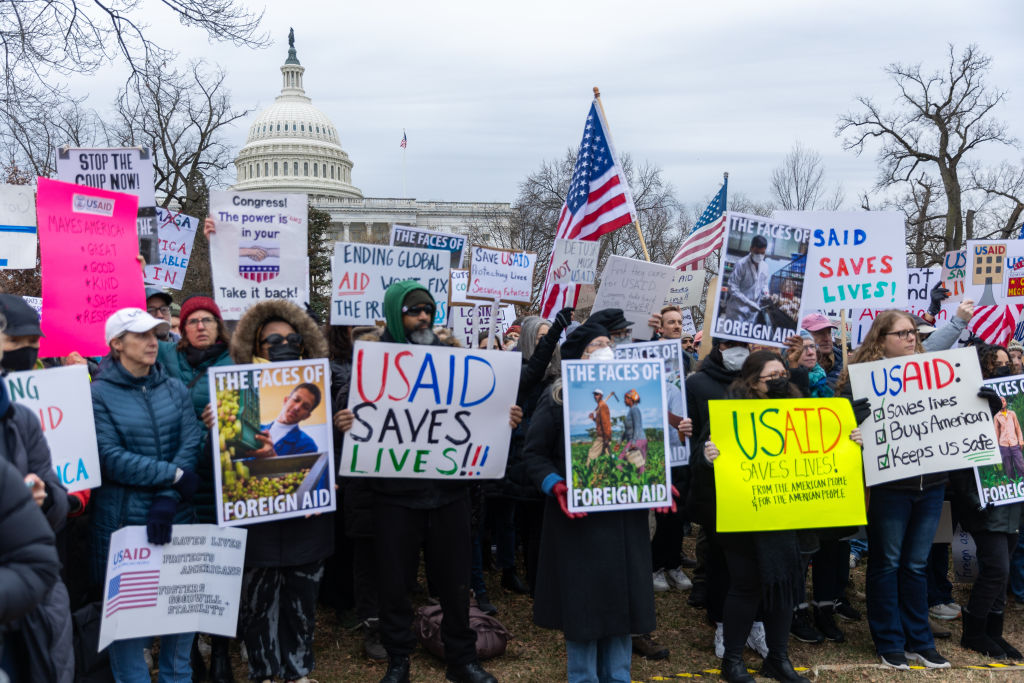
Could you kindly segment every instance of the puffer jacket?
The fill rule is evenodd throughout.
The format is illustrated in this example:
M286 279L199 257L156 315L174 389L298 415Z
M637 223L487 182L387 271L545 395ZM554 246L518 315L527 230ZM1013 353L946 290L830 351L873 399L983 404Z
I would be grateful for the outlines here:
M45 483L47 496L41 509L52 529L56 532L61 530L65 524L69 507L66 489L60 482L53 467L50 450L42 431L39 420L32 410L23 405L12 403L0 419L3 441L0 445L4 459L11 463L23 476L33 472Z
M118 362L112 362L92 384L92 397L103 484L94 491L91 524L91 579L96 584L101 584L104 579L111 534L122 526L146 524L150 507L156 496L168 496L181 503L181 496L172 488L177 468L194 471L203 437L185 386L177 379L170 377L158 362L145 377L134 377ZM193 523L195 516L191 504L179 504L174 523Z

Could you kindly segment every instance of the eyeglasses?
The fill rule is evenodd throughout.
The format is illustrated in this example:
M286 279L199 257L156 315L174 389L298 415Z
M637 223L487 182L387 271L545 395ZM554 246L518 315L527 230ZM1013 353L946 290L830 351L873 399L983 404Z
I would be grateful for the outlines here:
M434 307L427 304L420 305L411 307L403 306L402 309L403 314L406 315L417 317L425 313L427 315L432 317L434 313Z
M197 327L201 326L206 327L212 327L217 323L216 318L210 317L204 317L202 318L191 318L185 323L186 327Z
M780 371L782 372L777 372L766 375L760 375L759 379L763 381L770 381L780 379L788 379L791 375L786 371Z
M261 340L260 344L263 345L275 346L286 342L290 344L297 345L302 344L302 336L297 333L291 333L286 336L274 333Z
M147 312L151 315L155 315L159 314L161 315L165 315L169 314L171 310L169 306L163 305L165 306L153 307L147 308Z
M918 333L916 329L905 329L907 330L902 330L886 333L885 336L896 336L902 341L904 341L911 337L915 337L916 339Z

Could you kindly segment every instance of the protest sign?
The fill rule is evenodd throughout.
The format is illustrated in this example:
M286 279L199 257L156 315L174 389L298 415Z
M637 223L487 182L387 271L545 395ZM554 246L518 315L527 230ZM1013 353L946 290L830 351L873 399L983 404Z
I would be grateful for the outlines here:
M216 410L217 420L213 434L215 487L218 522L223 527L277 520L335 510L332 412L330 402L330 373L326 359L315 359L244 365L211 367L209 371L210 401Z
M32 269L36 268L37 234L34 195L34 190L32 186L0 184L0 269Z
M676 271L675 276L663 305L675 305L685 309L694 306L699 306L703 301L703 293L706 276L706 269L687 271Z
M940 278L945 288L949 290L951 299L958 301L965 295L965 287L967 268L967 253L964 249L956 251L947 251L943 259Z
M450 309L448 325L452 331L453 336L461 343L464 348L477 348L479 333L489 330L491 323L491 317L492 305L483 304L476 306L455 306ZM509 328L516 317L515 307L510 304L501 306L497 309L499 317L497 322L496 333L500 336Z
M113 641L168 634L197 632L235 637L238 620L247 531L204 524L174 524L171 541L164 545L148 544L146 526L126 526L112 533L108 555L98 647L100 652Z
M160 249L160 260L158 264L148 264L145 268L145 282L177 290L182 288L193 246L195 234L200 222L197 218L167 210L158 206L156 211Z
M991 464L1000 462L992 417L987 401L977 396L982 380L976 351L972 347L907 356L849 365L849 373L854 398L868 398L872 412L861 425L864 438L864 465L866 484L870 486L915 476Z
M712 337L783 347L787 338L798 333L798 323L801 307L807 249L811 230L764 217L728 212L726 222L725 250L720 260L719 281L723 287L712 312Z
M965 530L958 524L954 532L951 551L953 568L954 582L962 584L973 584L980 572L976 544L971 534Z
M443 325L447 317L449 277L449 260L445 252L436 250L336 242L332 264L331 325L371 325L386 318L383 308L384 293L393 282L415 280L428 289L436 304L434 325Z
M813 229L807 253L807 268L801 307L808 311L835 306L853 308L899 308L906 304L904 284L906 280L905 237L905 217L900 212L862 211L852 212L834 211L775 211L774 218L779 221Z
M42 310L42 301L41 297L22 296L23 300L38 314L40 314Z
M938 280L940 274L938 268L907 268L906 305L892 308L900 308L920 318L929 311L931 289ZM887 309L852 309L848 315L850 339L852 348L860 346L878 314ZM936 317L936 326L946 322L951 314L948 308L942 308ZM959 298L954 305L954 309L959 302Z
M562 385L565 449L569 511L587 512L671 506L671 474L669 469L668 416L664 360L631 359L608 361L562 361Z
M682 335L696 336L697 332L695 322L689 309L681 309L682 327Z
M210 212L216 222L217 230L210 238L210 252L214 297L225 320L238 320L251 305L273 299L285 299L301 307L309 301L308 273L307 198L305 194L281 194L219 191L213 190L210 194Z
M38 417L49 449L54 469L61 483L71 492L98 487L101 483L101 476L94 422L88 367L84 365L69 365L62 367L10 373L6 375L7 393L11 400L26 406Z
M472 300L498 300L509 303L529 304L531 300L534 268L536 264L536 253L492 248L474 245L471 251L467 297Z
M104 331L106 319L119 309L127 307L146 308L142 274L136 258L137 244L135 221L137 198L131 195L100 190L39 177L37 203L42 275L42 296L45 308L40 318L44 336L40 341L40 357L66 356L75 350L84 356L103 356L109 352Z
M1024 295L1024 241L1019 240L1001 241L979 240L968 240L965 251L967 268L964 280L964 296L973 299L978 306L983 306L1022 303Z
M591 285L595 282L600 242L596 240L584 240L556 239L552 256L549 277L551 284L568 285Z
M522 358L516 353L406 344L356 342L348 407L355 413L355 424L345 437L339 475L358 477L393 477L455 481L470 478L496 479L504 476L511 431L508 422L512 399L503 389L518 386Z
M395 224L391 228L390 246L422 248L446 252L450 254L450 268L461 268L468 240L465 236L427 230L415 227Z
M863 476L861 470L861 448L848 437L857 426L849 401L842 398L808 399L717 400L709 402L711 439L721 453L714 463L718 532L760 531L861 525L866 523Z
M449 294L448 299L449 307L456 305L467 305L472 306L477 303L467 298L466 294L468 289L469 273L468 269L451 269L449 272L449 284L448 288Z
M666 397L669 420L668 438L669 442L669 462L672 467L689 464L689 451L688 444L681 442L675 428L679 421L688 417L684 394L684 377L681 341L678 339L630 344L619 344L614 349L615 359L663 359L664 363Z
M56 161L57 180L109 191L131 194L138 197L136 224L139 252L149 264L158 263L160 258L156 218L155 181L152 156L148 148L115 148L81 149L65 147L58 149Z
M975 468L975 477L978 488L981 505L1001 505L1024 502L1024 470L1018 471L1011 461L1001 457L999 462ZM1018 440L1012 422L1015 417L1018 425L1024 424L1024 374L1007 378L986 380L984 384L993 388L1004 400L1008 415L998 415L995 424L996 437L998 445L1003 429L1007 430L1006 438L1014 443Z
M678 271L669 266L619 256L611 255L607 260L601 274L600 282L592 311L614 308L622 309L625 317L632 327L633 339L650 339L651 331L648 322L652 312L658 312L662 307Z

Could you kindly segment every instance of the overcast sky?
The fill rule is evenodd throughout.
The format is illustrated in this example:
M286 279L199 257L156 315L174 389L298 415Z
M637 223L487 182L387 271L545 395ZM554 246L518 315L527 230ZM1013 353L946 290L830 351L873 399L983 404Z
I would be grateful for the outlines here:
M842 182L849 202L875 181L874 149L859 158L843 149L833 133L837 115L853 107L856 95L868 95L887 106L896 95L882 68L891 61L922 62L932 70L945 64L946 43L976 43L995 60L989 81L1011 92L999 115L1024 139L1024 4L1017 0L993 1L723 2L516 2L329 2L268 1L263 25L275 42L269 49L254 51L210 42L204 34L180 26L151 0L145 14L163 44L173 44L183 58L205 58L224 66L235 105L256 110L231 134L236 150L244 143L248 122L278 94L289 26L294 27L307 93L332 120L354 165L353 181L366 196L395 197L402 194L402 128L408 132L407 183L409 197L451 201L513 201L518 183L545 159L554 159L578 144L594 86L599 86L617 150L660 166L683 202L703 201L717 188L723 171L730 172L730 190L768 200L770 175L796 140L822 153L828 180ZM109 73L75 83L95 93L108 81L112 98L119 79ZM992 150L988 158L1021 162L1021 151Z

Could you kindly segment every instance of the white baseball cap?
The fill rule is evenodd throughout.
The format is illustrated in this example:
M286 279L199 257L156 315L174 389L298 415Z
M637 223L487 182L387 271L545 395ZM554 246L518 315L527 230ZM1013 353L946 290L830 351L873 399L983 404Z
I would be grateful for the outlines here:
M119 337L126 332L143 333L163 326L164 330L158 330L158 334L168 332L170 325L166 321L156 318L140 308L125 308L119 310L109 317L105 325L105 335L108 346L112 340Z

